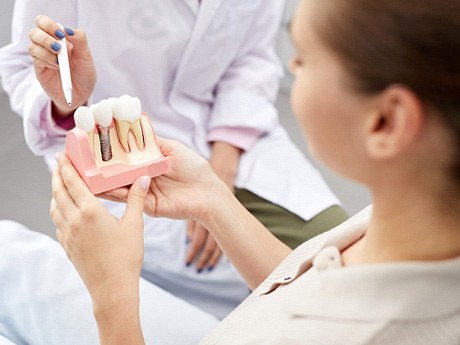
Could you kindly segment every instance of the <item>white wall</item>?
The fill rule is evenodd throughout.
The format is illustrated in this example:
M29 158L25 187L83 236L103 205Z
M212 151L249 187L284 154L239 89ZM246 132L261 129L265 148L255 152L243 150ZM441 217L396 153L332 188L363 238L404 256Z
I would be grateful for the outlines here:
M15 0L1 0L0 3L0 47L8 43L10 39L10 33L11 15L13 7L14 1Z

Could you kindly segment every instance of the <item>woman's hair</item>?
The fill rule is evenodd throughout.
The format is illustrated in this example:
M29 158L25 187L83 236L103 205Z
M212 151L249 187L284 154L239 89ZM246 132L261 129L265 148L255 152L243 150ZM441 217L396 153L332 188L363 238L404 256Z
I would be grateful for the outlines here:
M455 141L455 160L452 167L455 184L460 188L460 0L320 0L318 20L314 23L316 32L323 43L336 53L343 65L355 90L362 93L369 94L380 92L392 84L403 84L416 93L427 107L436 109L451 132Z

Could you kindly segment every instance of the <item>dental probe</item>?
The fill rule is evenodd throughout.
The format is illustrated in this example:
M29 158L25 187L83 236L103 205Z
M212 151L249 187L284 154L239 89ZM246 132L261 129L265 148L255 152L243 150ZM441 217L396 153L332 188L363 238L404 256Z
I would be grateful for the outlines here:
M58 61L62 87L65 99L69 107L72 105L72 84L68 54L66 40L65 36L64 38L60 39L61 49L58 54ZM59 27L64 31L64 27L58 23Z

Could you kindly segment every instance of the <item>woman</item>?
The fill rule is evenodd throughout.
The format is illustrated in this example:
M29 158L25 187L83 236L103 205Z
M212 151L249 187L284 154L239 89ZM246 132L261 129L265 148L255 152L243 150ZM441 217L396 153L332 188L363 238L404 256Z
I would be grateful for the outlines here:
M109 216L87 190L65 157L61 156L53 179L54 191L51 212L58 229L58 237L91 294L102 344L132 343L144 344L138 320L138 282L142 259L142 208L152 216L192 219L205 225L255 292L229 315L202 343L209 344L458 344L460 340L460 207L460 84L460 21L460 1L408 0L404 1L334 0L302 0L292 26L292 33L297 49L292 68L296 78L292 96L292 104L314 155L334 170L369 187L373 196L373 205L335 229L304 244L293 251L280 242L249 214L214 174L208 163L176 142L160 140L161 149L172 161L173 171L150 181L144 176L129 191L122 189L112 192L113 196L128 200L126 216L121 221ZM123 257L118 266L111 265L115 256L112 251ZM124 245L129 238L132 246ZM118 236L111 235L115 227Z

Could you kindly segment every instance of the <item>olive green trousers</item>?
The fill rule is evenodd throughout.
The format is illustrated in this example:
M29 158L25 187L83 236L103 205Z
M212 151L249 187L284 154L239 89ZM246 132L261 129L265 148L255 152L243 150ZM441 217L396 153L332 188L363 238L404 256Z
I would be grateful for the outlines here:
M238 200L266 227L280 240L293 249L299 245L315 236L328 230L338 225L347 219L348 216L341 206L336 205L328 208L308 221L305 220L293 213L256 195L249 191L244 189L236 189L235 194Z

